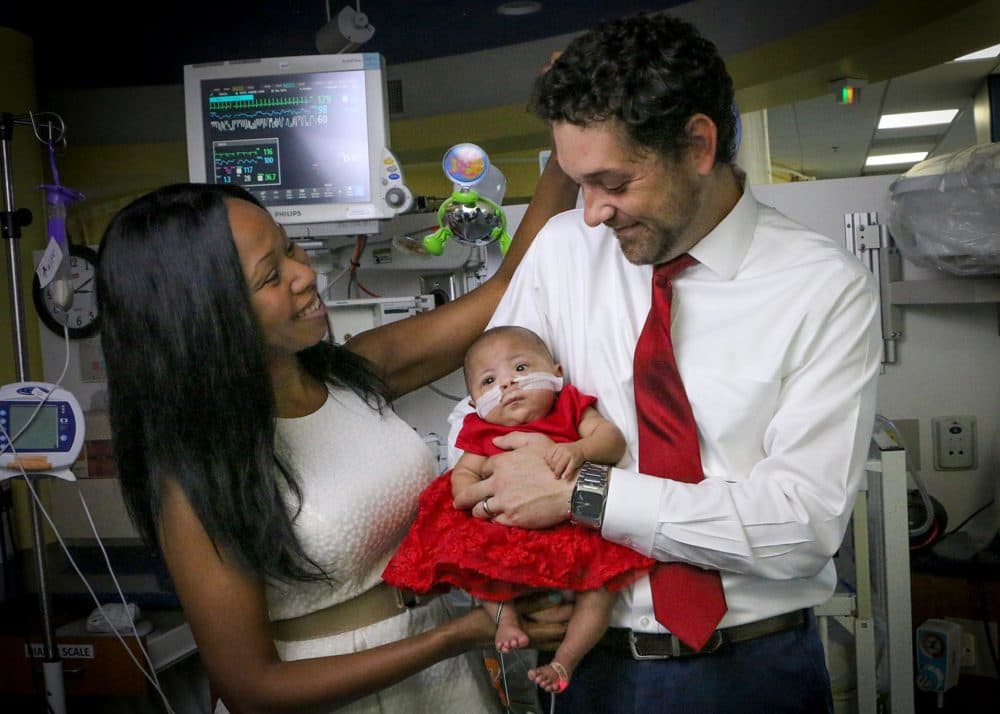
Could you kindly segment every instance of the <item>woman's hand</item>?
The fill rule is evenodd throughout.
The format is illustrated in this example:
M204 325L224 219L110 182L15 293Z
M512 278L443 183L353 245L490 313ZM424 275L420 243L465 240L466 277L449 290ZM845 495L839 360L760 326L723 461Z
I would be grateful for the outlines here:
M534 593L517 599L514 604L521 618L521 626L529 637L529 646L537 649L554 650L565 636L566 627L572 613L573 605L564 601L559 593Z
M567 624L572 612L575 595L572 591L552 591L532 593L519 598L514 602L518 612L523 618L533 622L563 625Z
M572 609L572 604L562 604L562 600L558 593L532 593L516 600L513 605L521 616L523 628L529 637L531 647L540 646L544 647L558 644L563 638ZM483 607L475 607L442 627L453 631L456 644L455 654L472 649L489 649L495 647L496 623Z
M529 646L533 648L552 651L556 649L564 637L567 625L573 610L573 593L568 591L569 601L559 592L537 592L520 597L512 603L519 615L522 629L529 635Z
M543 67L541 71L541 75L547 72L561 55L563 50L557 50L552 52L551 52L549 60Z

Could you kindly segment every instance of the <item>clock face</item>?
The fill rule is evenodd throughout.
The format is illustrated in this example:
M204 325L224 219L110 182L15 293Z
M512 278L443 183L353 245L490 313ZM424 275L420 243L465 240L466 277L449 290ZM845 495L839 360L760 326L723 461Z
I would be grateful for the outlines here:
M70 282L73 293L73 299L69 310L64 310L58 305L53 297L54 284L51 283L42 290L36 275L33 284L33 295L36 308L43 323L58 335L62 336L67 326L70 338L82 338L92 336L97 330L98 313L95 287L97 255L93 250L84 246L71 245L68 258L70 269Z

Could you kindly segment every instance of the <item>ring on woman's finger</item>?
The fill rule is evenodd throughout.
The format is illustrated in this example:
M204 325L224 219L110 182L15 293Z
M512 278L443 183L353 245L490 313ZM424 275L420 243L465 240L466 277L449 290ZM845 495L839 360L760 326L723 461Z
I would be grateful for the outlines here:
M488 502L490 495L481 501L481 504L485 513L491 519L494 515L488 506Z

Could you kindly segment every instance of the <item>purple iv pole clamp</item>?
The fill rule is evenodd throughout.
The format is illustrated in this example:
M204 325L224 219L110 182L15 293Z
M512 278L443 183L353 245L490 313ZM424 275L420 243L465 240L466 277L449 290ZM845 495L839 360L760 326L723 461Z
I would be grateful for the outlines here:
M60 185L55 159L55 143L49 143L50 163L54 184L42 184L39 188L45 192L47 231L48 240L46 250L36 270L40 285L44 290L51 282L52 286L49 292L56 304L64 310L68 310L72 306L73 296L69 255L69 246L66 233L66 217L67 207L71 202L84 199L84 194Z

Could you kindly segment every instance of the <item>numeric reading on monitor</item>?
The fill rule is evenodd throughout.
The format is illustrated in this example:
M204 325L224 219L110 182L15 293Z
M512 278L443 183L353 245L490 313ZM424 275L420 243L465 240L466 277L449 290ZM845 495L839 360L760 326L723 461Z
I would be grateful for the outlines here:
M278 139L272 140L247 140L219 141L213 142L214 183L237 183L244 186L266 187L281 184Z

